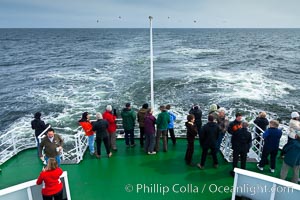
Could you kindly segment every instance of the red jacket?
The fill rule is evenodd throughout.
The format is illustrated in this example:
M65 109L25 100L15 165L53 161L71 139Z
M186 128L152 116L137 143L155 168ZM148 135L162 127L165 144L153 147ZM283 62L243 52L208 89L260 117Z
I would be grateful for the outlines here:
M85 122L79 122L79 123L82 127L85 132L86 136L90 136L94 134L94 131L92 130L92 126L91 122L87 121L83 121Z
M116 132L117 125L116 124L116 116L111 113L112 112L106 111L103 114L103 119L107 120L109 124L108 129L107 129L109 133L113 133Z
M46 196L48 196L56 194L60 192L63 188L62 181L61 183L60 176L61 176L63 172L61 168L57 167L59 168L53 169L55 170L43 171L41 172L36 182L37 185L41 185L44 180L45 185L43 189L42 190L42 194Z

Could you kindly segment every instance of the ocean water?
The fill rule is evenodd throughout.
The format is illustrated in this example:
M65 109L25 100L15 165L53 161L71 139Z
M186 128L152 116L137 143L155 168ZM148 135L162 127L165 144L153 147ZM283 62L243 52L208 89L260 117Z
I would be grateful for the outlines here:
M0 29L0 135L12 130L17 134L32 134L30 123L35 112L40 111L46 123L50 123L62 133L73 133L82 112L87 111L91 113L93 119L96 112L103 112L106 105L111 104L120 112L126 102L131 102L134 109L139 109L143 103L150 101L150 83L149 78L150 70L149 29ZM268 117L278 119L283 123L288 122L291 111L300 111L300 29L153 29L154 62L154 75L155 105L171 104L173 110L179 118L184 119L192 104L198 103L206 116L210 104L216 103L228 110L228 115L233 116L236 111L242 111L248 120L254 117L259 111L264 110L268 113Z

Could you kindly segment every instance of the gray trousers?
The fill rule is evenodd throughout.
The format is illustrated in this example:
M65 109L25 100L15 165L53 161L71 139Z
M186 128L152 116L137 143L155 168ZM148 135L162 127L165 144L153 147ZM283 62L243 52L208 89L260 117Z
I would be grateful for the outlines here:
M293 168L293 176L291 182L296 183L297 185L299 177L299 173L300 165L299 165L292 167L291 167L288 165L283 161L283 162L280 174L280 178L284 180L286 179L288 172L290 168Z
M145 143L144 148L146 153L148 152L152 152L151 153L154 151L155 141L155 134L145 134Z
M112 133L109 133L109 140L110 148L114 150L116 150L117 149L116 144L116 132Z
M163 139L163 151L166 152L167 152L168 148L167 141L167 130L157 130L156 141L155 150L158 152L160 148L160 139L161 135Z

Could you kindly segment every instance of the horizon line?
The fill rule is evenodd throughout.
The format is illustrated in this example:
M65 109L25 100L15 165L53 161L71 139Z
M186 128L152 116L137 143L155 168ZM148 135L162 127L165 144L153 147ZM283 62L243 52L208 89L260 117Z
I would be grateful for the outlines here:
M149 27L0 27L0 29L149 29ZM153 27L153 29L300 29L300 27Z

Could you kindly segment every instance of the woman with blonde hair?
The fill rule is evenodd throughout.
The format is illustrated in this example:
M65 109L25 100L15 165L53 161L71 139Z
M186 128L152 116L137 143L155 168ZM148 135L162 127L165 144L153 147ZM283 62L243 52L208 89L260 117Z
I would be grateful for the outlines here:
M43 169L38 178L36 182L37 186L43 183L44 181L44 187L42 188L42 192L43 200L52 200L54 197L54 200L62 200L63 192L63 185L60 179L60 175L61 176L63 172L61 168L59 168L57 162L55 158L49 158L47 166Z

